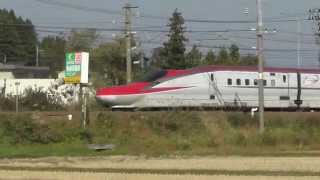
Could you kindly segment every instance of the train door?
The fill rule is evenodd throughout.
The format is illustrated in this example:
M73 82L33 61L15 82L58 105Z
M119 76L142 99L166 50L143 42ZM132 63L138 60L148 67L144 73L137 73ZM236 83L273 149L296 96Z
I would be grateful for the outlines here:
M209 97L211 101L219 102L217 103L221 106L223 106L224 100L223 102L222 94L219 88L217 83L218 83L214 73L209 73Z
M289 106L290 102L290 74L288 73L283 73L281 78L282 82L282 88L279 99L280 103L280 107L283 108L285 108Z

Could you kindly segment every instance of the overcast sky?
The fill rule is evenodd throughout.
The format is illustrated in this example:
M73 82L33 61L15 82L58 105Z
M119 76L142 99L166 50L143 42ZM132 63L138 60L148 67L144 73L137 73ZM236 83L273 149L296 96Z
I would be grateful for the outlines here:
M31 19L35 25L42 26L88 27L111 28L123 28L123 18L121 14L122 8L128 0L41 0L43 1L60 2L87 7L87 10L78 10L66 7L43 3L36 0L0 0L0 8L12 9L20 16ZM131 0L131 4L140 7L135 11L137 15L134 20L134 26L138 28L157 30L166 30L167 19L164 17L169 17L176 7L181 12L186 19L238 21L255 20L256 14L256 0ZM297 62L297 56L295 50L297 46L297 23L293 21L291 22L276 22L270 23L270 20L286 20L295 19L295 15L303 19L308 19L308 9L313 8L320 8L320 0L263 0L263 10L265 23L265 27L271 31L275 29L278 33L269 33L265 35L265 47L268 51L264 52L268 66L296 66ZM189 40L189 45L196 44L209 47L222 46L228 46L232 43L236 44L242 49L240 53L245 54L249 52L254 53L254 50L250 51L246 50L256 46L255 36L254 32L243 32L257 26L253 23L240 23L236 24L224 23L195 23L187 22L186 26L188 30L197 31L215 31L231 29L240 31L235 31L224 33L203 32L201 33L187 33ZM302 23L302 67L318 67L318 49L315 43L315 39L312 35L312 21L303 20ZM143 42L141 45L145 52L150 55L151 48L161 46L166 36L166 32L138 32L137 37ZM109 40L114 35L121 35L121 32L103 32L101 41ZM244 13L245 8L249 8L249 14ZM142 16L151 16L154 18L146 18ZM39 33L40 38L44 33ZM208 48L202 48L204 52ZM99 10L106 10L103 13Z

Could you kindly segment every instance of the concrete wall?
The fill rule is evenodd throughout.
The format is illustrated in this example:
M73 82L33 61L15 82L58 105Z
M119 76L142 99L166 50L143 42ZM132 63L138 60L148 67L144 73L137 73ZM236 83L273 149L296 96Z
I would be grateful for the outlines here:
M3 79L14 79L15 78L12 72L0 72L0 78Z

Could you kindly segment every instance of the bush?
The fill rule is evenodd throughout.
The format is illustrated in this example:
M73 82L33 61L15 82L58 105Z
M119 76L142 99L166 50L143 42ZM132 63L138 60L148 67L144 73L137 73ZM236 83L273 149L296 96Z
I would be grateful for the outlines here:
M30 88L25 90L24 94L21 98L21 104L25 111L26 110L42 110L40 111L49 110L61 110L63 109L62 102L57 99L54 97L49 96L48 93L44 92L41 88L38 88L34 89Z
M11 111L15 110L15 97L10 95L6 96L6 97L2 95L0 97L0 110L7 111Z
M240 113L228 113L227 116L227 120L231 126L235 128L239 128L247 126L256 126L258 121L256 118L253 118L246 114Z
M1 121L2 136L9 140L9 142L7 143L14 144L32 144L36 143L41 144L45 144L61 142L63 140L62 136L57 133L52 129L51 129L46 125L42 125L33 121L28 115L28 117L24 116L18 116L14 118Z

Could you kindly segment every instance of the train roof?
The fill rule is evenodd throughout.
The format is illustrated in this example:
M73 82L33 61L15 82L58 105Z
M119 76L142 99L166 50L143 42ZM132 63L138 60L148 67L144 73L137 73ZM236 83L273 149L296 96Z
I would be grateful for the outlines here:
M208 72L221 71L228 71L247 72L258 72L258 68L255 66L201 66L203 67L198 67L190 69L184 70L168 70L167 77L170 76L172 77L192 74ZM315 69L289 68L269 67L264 67L264 72L284 73L297 73L297 72L309 74L320 74L320 69Z

